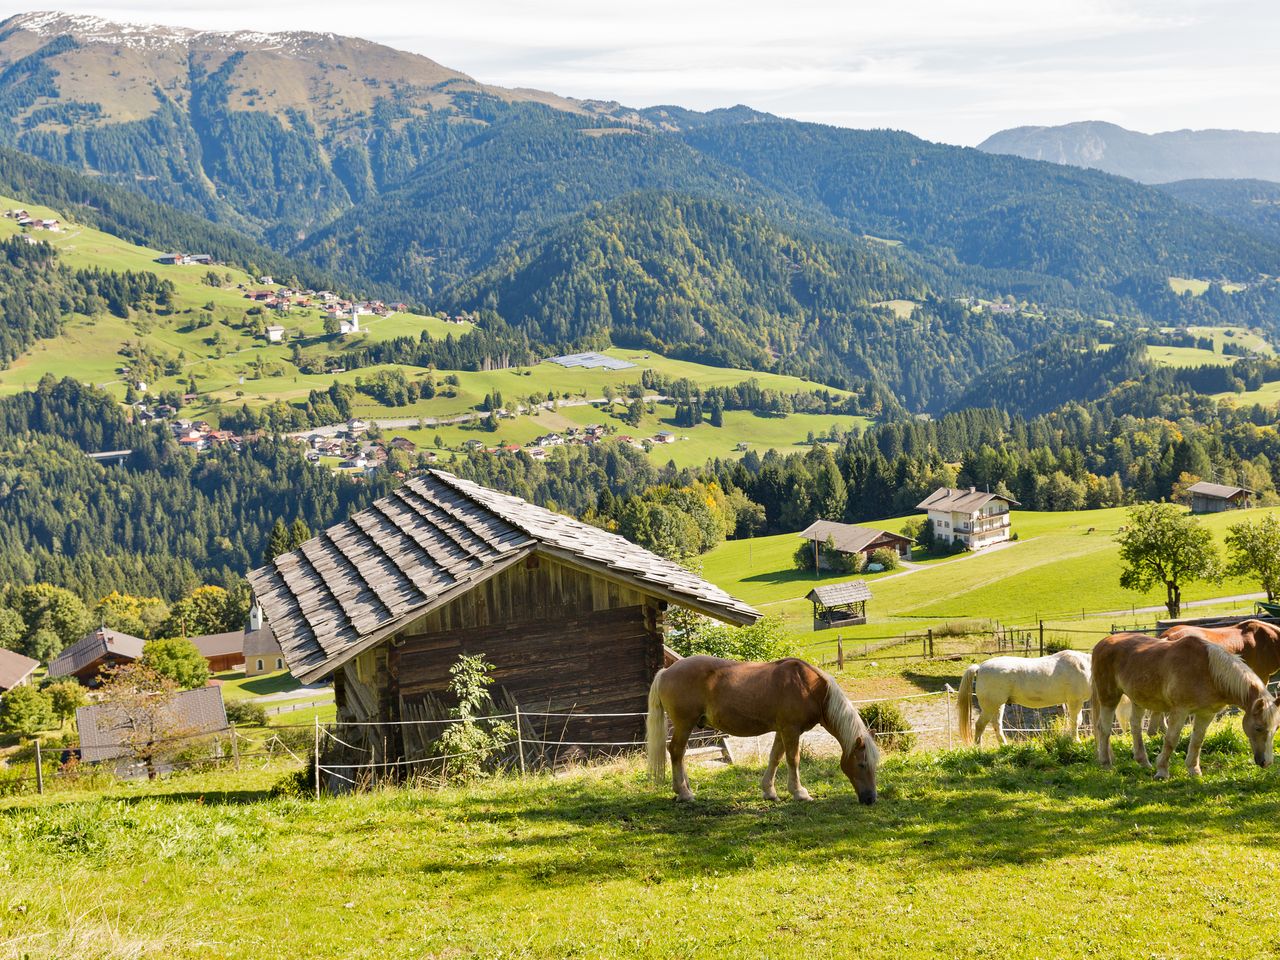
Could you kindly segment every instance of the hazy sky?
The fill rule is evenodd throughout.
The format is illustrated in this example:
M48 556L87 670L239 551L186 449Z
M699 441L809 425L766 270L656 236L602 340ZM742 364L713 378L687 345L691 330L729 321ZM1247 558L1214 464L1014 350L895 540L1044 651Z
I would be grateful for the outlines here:
M68 1L61 8L121 20L170 23L208 29L327 30L364 37L420 53L493 84L546 88L570 96L618 100L633 106L672 103L702 109L741 103L786 116L849 126L903 128L930 138L971 145L1003 127L1101 118L1144 131L1212 127L1280 131L1280 55L1280 3L1275 0L861 0L795 0L791 2L652 0L642 3L593 0L357 0L274 0L220 0L215 4L185 0L106 0L99 4Z

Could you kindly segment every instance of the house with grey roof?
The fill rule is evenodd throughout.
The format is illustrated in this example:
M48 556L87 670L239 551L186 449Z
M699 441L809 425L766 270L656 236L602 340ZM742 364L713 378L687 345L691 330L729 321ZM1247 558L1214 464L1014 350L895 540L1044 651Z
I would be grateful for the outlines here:
M818 520L808 527L798 535L812 543L816 570L822 567L822 547L829 545L831 549L846 555L858 554L867 559L875 551L881 549L892 550L900 559L910 559L914 539L901 534L874 528L823 520Z
M140 638L103 627L92 631L79 641L62 651L49 665L50 678L72 677L90 686L96 685L100 673L105 669L141 659L144 641Z
M428 755L422 727L400 722L430 716L435 702L449 697L450 669L462 654L482 655L493 667L495 701L527 710L566 714L547 735L577 744L613 745L642 739L648 687L663 662L663 613L673 603L731 624L749 624L760 617L756 610L682 567L609 532L441 471L432 470L249 575L251 586L292 673L305 683L333 676L339 723L368 722L379 726L350 728L349 737L364 737L364 758L410 759Z
M966 548L975 551L1011 539L1010 508L1021 504L1004 495L978 490L972 486L965 490L944 487L937 490L917 505L917 509L927 512L935 541L948 544L958 542Z
M1187 487L1192 513L1209 513L1240 509L1247 509L1252 506L1252 498L1254 491L1238 486L1200 481Z
M118 759L142 752L144 745L155 744L154 749L147 751L148 758L153 765L188 749L202 737L212 737L229 729L220 686L208 686L165 694L156 694L157 705L141 707L108 703L96 703L77 709L76 718L80 741L80 759L85 762L99 762Z
M34 672L39 666L40 661L0 647L0 696L12 689L29 682Z

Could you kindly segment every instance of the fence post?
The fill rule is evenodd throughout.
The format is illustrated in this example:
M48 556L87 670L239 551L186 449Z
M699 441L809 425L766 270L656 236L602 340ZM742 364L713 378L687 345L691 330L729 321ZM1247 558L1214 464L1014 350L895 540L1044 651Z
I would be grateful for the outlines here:
M1044 639L1044 620L1039 620L1039 654L1042 658L1045 652Z
M36 773L37 787L38 793L42 795L44 792L44 784L42 764L41 742L38 737L35 740L35 753Z
M520 771L522 777L526 776L526 767L525 758L523 750L522 725L520 707L516 703L515 710L515 722L518 748L518 752Z
M233 755L234 768L238 773L240 770L240 760L238 744L238 739L235 724L230 724L232 753Z
M314 783L315 799L319 801L320 797L321 774L320 776L320 723L319 723L318 715L314 717Z
M946 715L947 745L949 750L953 748L953 731L952 724L951 695L952 689L949 683L944 686L945 693Z
M929 658L933 658L934 654L934 643L932 627L931 626L928 630L928 648Z
M837 638L837 664L839 672L843 672L844 668L844 654L842 636L838 635Z

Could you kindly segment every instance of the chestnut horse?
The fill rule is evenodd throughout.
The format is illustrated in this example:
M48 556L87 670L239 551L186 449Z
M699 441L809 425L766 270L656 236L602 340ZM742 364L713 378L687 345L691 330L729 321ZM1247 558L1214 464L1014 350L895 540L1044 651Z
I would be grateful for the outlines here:
M1249 619L1231 626L1215 627L1203 627L1188 625L1175 625L1161 633L1161 638L1166 640L1179 639L1186 636L1196 636L1215 644L1238 656L1265 682L1280 668L1280 627L1255 619Z
M1138 634L1119 634L1104 638L1094 647L1092 661L1092 701L1096 714L1097 756L1102 767L1109 768L1113 761L1110 740L1112 723L1122 695L1132 700L1133 757L1145 768L1151 768L1140 726L1144 710L1167 714L1169 721L1156 767L1157 779L1168 779L1170 759L1188 714L1195 718L1185 763L1192 776L1200 775L1199 752L1207 729L1219 710L1231 704L1243 709L1242 727L1251 744L1255 762L1264 767L1273 761L1275 732L1280 722L1280 704L1268 693L1265 683L1239 658L1219 646L1194 635L1165 640Z
M679 801L693 800L683 760L687 742L694 727L712 727L730 736L749 737L775 731L771 754L761 784L765 799L777 800L774 777L785 749L789 772L789 790L795 800L811 799L800 782L798 767L801 734L820 723L842 746L840 767L853 785L862 804L873 804L877 798L876 780L879 752L873 736L832 676L802 660L789 658L769 663L735 661L706 656L691 656L657 672L650 687L647 725L648 770L656 783L664 781L666 770L666 717L670 717L672 728L670 747L673 785Z

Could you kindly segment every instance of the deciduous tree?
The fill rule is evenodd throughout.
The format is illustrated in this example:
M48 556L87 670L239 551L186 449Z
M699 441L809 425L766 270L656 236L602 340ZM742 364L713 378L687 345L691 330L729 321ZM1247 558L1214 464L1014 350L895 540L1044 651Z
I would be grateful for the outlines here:
M1188 584L1199 581L1217 582L1221 576L1218 553L1211 533L1181 507L1170 503L1144 503L1129 509L1127 526L1117 535L1123 567L1120 578L1122 588L1144 592L1159 584L1166 589L1166 607L1170 618L1180 616L1182 588Z

